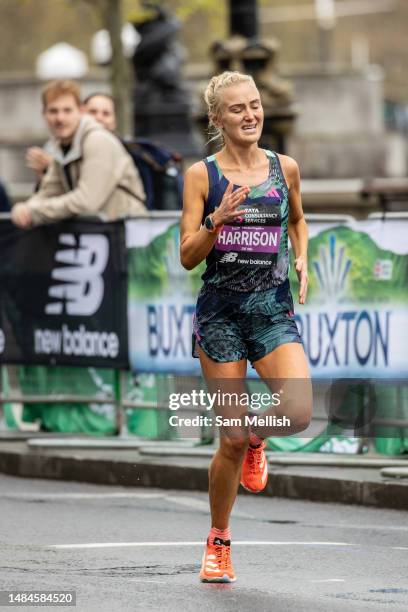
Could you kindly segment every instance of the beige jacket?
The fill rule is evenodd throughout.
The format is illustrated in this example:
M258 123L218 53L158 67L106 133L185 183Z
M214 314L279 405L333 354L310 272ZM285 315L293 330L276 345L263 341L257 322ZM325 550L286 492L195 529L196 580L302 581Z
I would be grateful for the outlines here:
M125 216L137 216L145 213L145 193L139 173L130 157L117 137L110 133L92 118L86 115L81 120L68 153L64 157L58 142L54 141L50 151L53 159L41 183L40 190L26 202L30 210L34 225L46 224L77 215L100 215L106 220L112 220ZM63 167L67 165L73 187L70 187Z

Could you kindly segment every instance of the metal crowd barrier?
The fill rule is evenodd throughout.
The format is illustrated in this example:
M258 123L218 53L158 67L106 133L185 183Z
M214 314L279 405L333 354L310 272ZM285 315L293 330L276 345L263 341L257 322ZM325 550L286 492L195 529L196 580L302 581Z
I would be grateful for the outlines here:
M24 404L28 405L61 403L68 404L104 404L112 402L115 408L115 418L117 435L120 439L126 436L125 413L126 409L145 409L161 411L166 411L170 409L166 403L140 400L134 401L126 398L125 387L125 371L116 370L115 374L113 394L104 396L93 396L68 394L36 395L25 395L18 391L18 386L14 368L19 366L2 364L0 368L0 382L3 368L11 369L14 387L11 393L5 393L0 384L0 409L6 404ZM346 223L355 219L349 215L309 213L305 215L306 219L315 222L329 222ZM388 418L372 419L372 425L401 428L408 428L408 419ZM181 211L153 211L136 218L145 219L161 218L178 220L181 215ZM408 212L386 212L384 213L371 213L367 219L408 219ZM318 411L312 419L316 423L327 421L327 416ZM81 217L81 220L104 221L104 217L98 216ZM183 412L199 414L196 407L184 407ZM201 442L208 442L208 432L201 432ZM10 218L9 213L0 213L0 220L6 220ZM399 402L402 402L401 394L399 390Z

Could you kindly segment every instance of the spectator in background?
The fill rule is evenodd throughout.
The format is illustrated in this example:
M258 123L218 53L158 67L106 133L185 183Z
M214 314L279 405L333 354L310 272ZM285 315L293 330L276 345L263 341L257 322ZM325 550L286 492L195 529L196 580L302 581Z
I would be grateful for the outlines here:
M31 147L27 149L26 156L26 162L28 167L33 170L35 174L38 181L41 181L50 164L52 160L52 155L48 152L50 147L50 141L47 141L43 148L36 146Z
M130 154L143 182L146 195L146 205L148 209L155 209L158 205L161 210L176 210L181 209L183 185L180 156L147 139L128 138L120 140L126 150ZM89 95L83 102L83 110L92 116L110 132L115 133L116 127L116 118L114 100L109 94L96 92Z
M92 116L110 132L115 132L116 128L116 117L113 97L108 94L96 92L90 95L83 101L83 107L84 111Z
M0 213L5 213L10 212L11 206L9 198L5 188L2 182L0 180Z
M91 117L82 113L79 87L74 81L53 81L44 89L42 97L44 115L52 136L50 150L52 158L41 182L39 191L25 202L16 204L12 209L11 217L13 222L23 229L68 218L77 215L103 214L109 220L124 216L136 216L145 212L145 192L139 175L130 156L124 149L119 140L105 129Z
M113 97L108 94L97 92L89 95L83 102L83 111L91 115L102 125L111 132L115 132L116 128L116 117ZM49 165L52 160L52 156L50 152L52 145L51 141L47 141L43 148L35 146L28 148L26 154L26 162L28 167L33 170L38 181L41 181Z

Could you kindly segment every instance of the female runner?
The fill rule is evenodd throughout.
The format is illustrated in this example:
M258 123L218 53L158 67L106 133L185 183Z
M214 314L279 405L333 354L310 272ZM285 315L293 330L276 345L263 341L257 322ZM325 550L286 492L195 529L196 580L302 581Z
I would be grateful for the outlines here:
M193 323L193 343L208 386L227 389L243 387L248 360L272 390L274 380L302 379L301 391L294 392L292 400L285 403L291 427L262 429L243 427L237 430L227 425L220 434L220 445L209 467L209 493L212 525L208 537L200 574L202 582L232 582L236 579L230 556L231 537L229 519L240 482L249 491L258 492L264 489L268 477L264 438L270 435L286 435L307 429L311 415L310 374L294 317L292 298L288 278L288 233L295 256L295 265L300 285L298 303L305 304L307 288L307 254L308 232L301 205L299 168L294 159L259 147L264 115L259 92L251 76L235 72L225 72L210 80L205 92L210 126L221 139L223 146L219 152L191 166L186 173L183 212L181 226L181 263L189 271L206 259L206 265ZM228 416L234 415L234 407L217 406L217 411ZM236 415L243 407L235 406Z

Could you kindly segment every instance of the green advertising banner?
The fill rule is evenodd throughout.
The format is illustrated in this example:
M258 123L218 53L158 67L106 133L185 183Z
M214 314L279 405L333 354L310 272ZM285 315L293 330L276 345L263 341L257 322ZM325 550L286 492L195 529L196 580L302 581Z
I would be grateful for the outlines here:
M297 279L292 267L289 275L295 300L296 319L313 375L318 378L356 377L365 378L408 379L408 367L405 350L408 343L408 245L406 238L408 219L373 219L343 223L313 220L308 222L310 233L309 256L309 295L305 306L296 305ZM204 263L188 274L179 263L179 226L174 220L129 221L127 225L127 240L129 263L129 280L128 311L130 364L133 371L166 372L177 374L199 373L199 363L191 357L192 318L197 294L202 283L200 277L204 269Z

